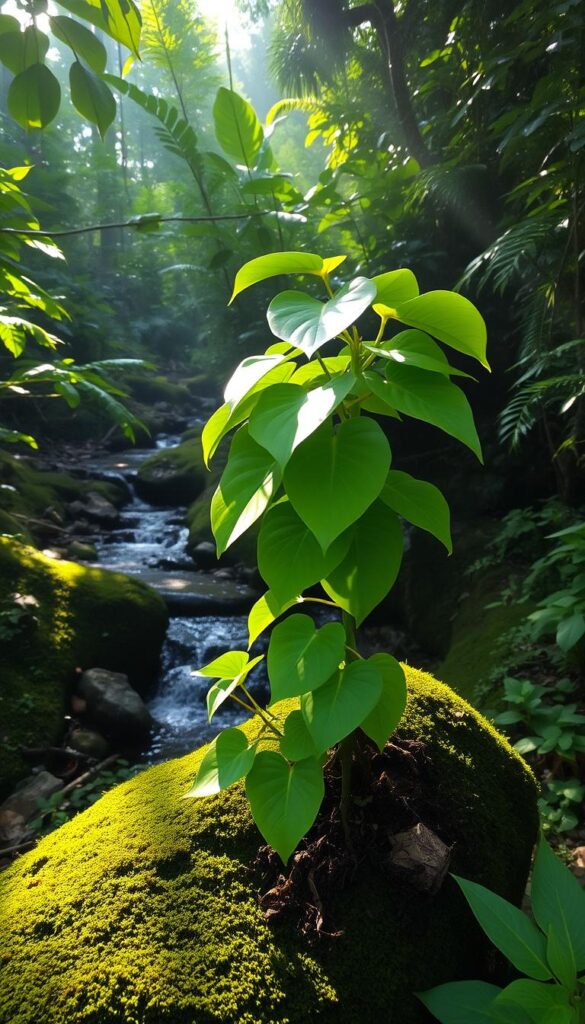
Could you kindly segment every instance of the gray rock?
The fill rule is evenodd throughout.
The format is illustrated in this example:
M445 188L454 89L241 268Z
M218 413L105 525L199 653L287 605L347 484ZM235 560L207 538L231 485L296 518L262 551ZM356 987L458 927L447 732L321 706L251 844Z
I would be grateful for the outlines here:
M67 740L69 747L81 753L100 761L107 757L111 749L110 745L106 739L99 733L90 729L80 728L75 728L70 733Z
M258 592L246 585L232 580L223 580L202 572L191 572L180 570L165 572L161 570L148 569L140 572L140 579L158 592L164 600L171 616L196 615L236 615L248 612L258 597Z
M75 516L80 515L87 517L91 521L97 523L101 526L106 527L111 527L116 525L119 517L118 511L112 503L102 495L97 492L90 491L86 496L84 501L75 501L70 504L69 509Z
M109 737L130 743L143 740L148 734L152 725L152 719L141 697L130 685L126 675L99 668L92 668L82 673L78 687L79 694L87 701L87 713L92 722Z
M11 795L0 807L0 844L7 845L18 841L25 834L27 821L34 816L38 808L39 800L46 799L62 787L62 781L47 771L42 771L22 781Z
M215 546L212 542L206 541L202 541L193 549L192 556L197 566L202 569L212 568L217 565L217 555Z
M73 540L67 549L67 557L73 560L82 561L95 561L97 558L97 552L95 546L89 543L85 543L81 541Z

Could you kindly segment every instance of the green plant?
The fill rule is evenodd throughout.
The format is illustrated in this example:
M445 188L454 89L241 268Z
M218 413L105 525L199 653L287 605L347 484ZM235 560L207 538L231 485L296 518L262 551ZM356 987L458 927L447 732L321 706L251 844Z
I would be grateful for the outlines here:
M120 757L112 768L100 771L87 781L72 789L66 794L60 789L46 798L42 798L37 801L37 815L29 824L30 830L45 835L59 827L80 812L90 806L111 788L132 777L140 770L140 766L133 765Z
M20 635L25 626L34 624L37 620L35 614L38 607L38 602L34 596L16 593L11 595L9 601L0 606L0 640L7 642Z
M504 988L481 981L466 981L443 984L418 996L441 1024L470 1024L490 1022L502 1024L582 1024L585 1018L585 894L572 874L555 856L545 840L541 838L535 859L531 895L533 921L520 910L483 886L461 878L455 878L475 916L488 937L523 977L513 981Z
M574 683L564 677L551 686L532 683L528 680L506 677L504 681L504 700L513 707L495 716L494 721L497 726L513 727L527 733L515 741L514 746L523 756L534 752L538 755L554 754L561 758L574 762L577 754L585 752L585 716L577 711L577 703L565 703L567 696L574 691Z
M565 779L548 779L542 785L542 795L538 803L543 830L559 833L569 831L577 827L582 819L582 811L585 798L585 784L572 777Z
M324 760L333 747L342 771L341 818L347 836L352 764L359 729L381 749L402 717L406 696L403 668L389 653L363 658L357 649L356 630L392 587L401 563L403 543L399 516L432 533L451 552L449 508L439 489L391 467L391 448L380 423L362 412L399 421L403 414L433 424L465 444L481 459L480 446L468 400L450 377L466 375L451 366L434 337L486 365L486 324L471 302L449 291L420 294L414 274L406 269L351 280L334 292L329 277L345 259L298 252L278 252L247 262L237 274L232 299L251 285L282 274L311 275L320 280L329 297L324 303L308 293L287 290L274 297L267 310L268 324L278 340L261 355L243 360L226 386L225 401L206 424L201 438L207 464L224 437L236 426L227 462L211 505L212 527L219 555L260 518L257 565L270 590L254 605L249 618L249 645L286 610L312 600L339 611L342 620L316 628L309 615L295 613L274 627L266 657L272 697L267 709L259 707L246 686L247 675L262 658L231 650L197 672L215 680L206 697L210 720L229 697L261 719L261 730L253 743L237 727L221 732L206 753L189 796L201 797L216 793L244 777L251 811L261 833L285 861L318 815L324 792ZM299 698L300 706L289 714L282 730L275 724L270 707L283 698ZM363 340L355 322L372 308L379 321L375 340ZM387 325L398 321L410 328L385 339ZM321 355L322 346L335 340L342 345L336 355ZM326 597L302 596L319 583Z
M550 535L551 539L561 539L560 543L535 563L526 582L526 589L530 590L544 573L553 572L561 586L540 600L538 609L528 617L532 624L535 637L554 633L557 645L566 653L575 647L585 634L585 522L582 521Z

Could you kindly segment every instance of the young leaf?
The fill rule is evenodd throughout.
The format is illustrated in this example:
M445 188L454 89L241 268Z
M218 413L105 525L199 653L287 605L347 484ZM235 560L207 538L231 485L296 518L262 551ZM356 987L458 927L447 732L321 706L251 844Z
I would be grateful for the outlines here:
M26 128L44 128L54 119L59 110L61 95L60 85L56 77L44 64L34 63L15 76L9 87L7 97L8 110L15 121Z
M230 302L241 292L254 284L276 276L287 274L301 275L306 274L321 276L324 270L324 259L316 254L290 251L270 253L256 258L243 265L237 273Z
M380 603L394 584L401 564L403 549L403 534L398 518L382 501L376 500L350 529L351 542L346 555L329 576L321 581L324 591L355 619L359 627L373 609Z
M551 926L559 936L565 935L569 936L578 973L585 969L585 894L572 874L554 854L542 836L535 860L532 887L532 910L538 926L548 935Z
M318 813L324 794L323 774L318 759L310 757L290 765L280 753L272 751L261 751L256 757L254 764L246 779L246 792L254 820L265 840L276 850L285 864L300 840L311 827Z
M399 302L394 309L396 318L413 327L429 333L453 348L478 360L480 364L489 369L489 365L486 358L486 348L487 334L485 322L476 307L464 296L448 291L438 290L425 293L407 301Z
M293 451L327 419L348 394L355 379L353 374L345 373L327 383L308 392L301 386L291 383L276 385L264 390L251 414L248 429L251 437L270 452L283 470Z
M419 292L418 284L415 276L409 269L403 268L374 276L372 280L376 287L376 303L380 303L390 307L394 307L401 303L418 296Z
M243 360L235 370L227 384L224 393L224 401L233 409L267 373L285 360L284 354L273 354L271 355L253 356Z
M294 600L281 603L272 592L269 590L257 600L250 611L248 618L249 648L267 627L285 611L296 603Z
M345 655L345 632L341 623L329 623L317 630L312 619L305 614L293 614L275 627L271 636L267 659L268 672L271 688L271 704L283 699L297 696L316 689L326 683L337 669Z
M219 708L245 679L255 666L263 659L263 655L259 655L246 663L239 674L232 678L223 678L211 686L206 697L209 722Z
M193 675L214 678L232 679L239 675L248 663L249 659L248 653L243 651L228 651L206 665L193 671Z
M349 663L328 682L315 691L301 696L301 709L309 732L318 751L322 753L347 736L362 723L379 701L382 691L382 676L380 670L372 663L362 660Z
M78 60L71 64L69 75L72 101L78 112L92 124L96 125L103 139L108 128L114 120L116 115L116 103L114 97L105 83L91 71L84 67Z
M402 365L413 366L442 374L446 377L450 375L468 377L469 375L451 366L439 345L425 333L415 330L405 330L379 346L367 344L364 347L381 358Z
M213 113L216 137L222 149L239 163L244 164L251 169L254 165L264 138L262 126L252 106L236 92L224 87L219 87L213 107Z
M463 443L482 461L481 449L470 406L463 392L448 379L438 374L416 368L393 364L387 368L388 388L386 392L388 402L400 412L436 426Z
M330 299L324 303L302 292L292 291L282 292L273 299L268 308L267 318L271 330L276 337L289 342L304 352L309 358L324 344L335 337L352 324L368 307L375 296L375 286L368 278L358 277L346 284Z
M435 536L445 547L449 554L453 553L450 526L450 512L448 504L440 490L431 483L417 479L402 471L390 470L387 480L380 494L380 500L409 522Z
M496 997L495 1006L502 1009L509 1005L522 1008L530 1021L536 1024L543 1024L544 1015L550 1014L550 1024L554 1021L561 1024L562 1018L558 1015L569 1007L569 992L558 985L552 985L526 979L519 979L510 984Z
M389 738L398 726L405 709L407 697L407 691L405 674L400 664L390 654L380 653L371 656L368 660L368 664L373 664L382 676L382 692L378 702L372 710L361 723L361 728L376 744L381 752Z
M292 506L326 551L333 541L365 512L379 494L386 479L391 457L388 441L378 424L368 418L353 418L343 422L333 432L330 424L325 424L295 451L285 470L285 485Z
M545 981L551 978L551 972L546 961L546 941L544 936L524 913L503 898L480 885L457 876L453 876L463 892L476 918L488 937L519 971L537 980Z
M224 790L249 773L253 764L255 755L255 744L249 745L247 736L240 729L230 728L222 732L215 738L201 761L193 786L184 797L206 797Z
M252 439L245 428L241 428L232 441L228 462L211 502L211 524L219 556L257 520L264 510L280 483L280 470L269 453Z
M317 753L301 711L293 710L286 718L283 728L283 736L280 742L280 752L290 761L298 761L310 757L315 757Z
M349 534L338 537L324 555L317 540L287 500L279 503L269 510L261 525L258 541L258 569L277 600L283 605L294 600L306 589L328 574L344 557L350 542Z
M481 981L464 981L444 984L422 993L416 993L419 999L441 1024L488 1024L505 1022L510 1019L499 1015L494 1006L495 999L501 991L498 987Z

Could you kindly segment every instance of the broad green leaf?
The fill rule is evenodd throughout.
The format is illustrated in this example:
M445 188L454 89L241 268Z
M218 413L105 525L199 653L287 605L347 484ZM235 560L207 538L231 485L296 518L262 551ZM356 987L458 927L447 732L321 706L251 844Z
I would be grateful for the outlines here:
M419 999L441 1024L497 1024L508 1019L499 1015L494 1006L495 1000L501 991L498 987L481 981L464 981L444 984L422 993L417 993Z
M253 764L255 755L255 744L250 745L244 732L236 728L226 729L216 737L205 754L199 767L194 784L184 797L206 797L220 792L248 774Z
M107 33L115 40L127 48L139 59L139 47L142 23L139 11L133 0L100 0L98 5L89 0L90 5L99 7L104 20ZM60 0L63 6L68 7L68 5Z
M360 626L373 609L381 602L395 582L401 563L403 551L403 534L398 518L382 501L376 500L350 529L351 539L347 554L329 576L321 581L324 590L341 607L356 619L356 624Z
M309 831L317 816L324 796L323 772L317 759L312 757L291 764L279 753L272 751L261 751L256 757L254 764L246 779L246 792L254 821L267 843L275 849L285 864L301 838Z
M387 380L379 375L376 371L367 370L362 374L364 386L357 389L358 397L362 397L361 408L379 415L384 415L401 420L401 416L391 403L391 390ZM368 391L372 394L364 399L364 395L368 396Z
M486 354L487 331L483 318L474 305L462 295L450 291L436 290L396 304L394 314L397 319L410 326L429 333L454 349L474 358L489 370Z
M559 936L569 935L573 950L577 971L581 973L585 968L585 893L573 875L554 854L544 839L541 836L535 861L532 885L532 910L537 924L547 935L551 926Z
M0 60L13 74L17 75L33 65L43 64L49 45L49 37L34 25L30 25L21 32L16 21L16 28L7 30L0 34Z
M355 378L352 373L344 373L323 385L307 392L301 385L290 383L276 385L264 390L251 414L248 429L251 437L271 453L283 470L294 450L305 440L333 413L350 391Z
M320 276L325 272L325 265L327 261L317 254L291 251L270 253L256 258L243 265L237 273L230 302L231 304L237 295L252 285L273 277L288 274L302 275L309 274ZM343 261L344 257L331 258Z
M287 363L274 366L266 375L256 382L248 393L232 408L226 403L218 408L204 426L201 439L205 464L209 466L210 461L224 437L233 429L245 420L253 409L262 390L275 384L287 381L293 373L295 368L295 363Z
M206 665L193 671L193 675L214 678L232 679L239 675L249 662L249 656L247 652L241 651L228 651Z
M330 572L344 557L350 542L349 535L340 536L324 554L317 540L289 502L279 503L269 510L261 525L258 541L258 566L261 574L273 593L276 600L284 604L295 599L306 589L316 583Z
M412 366L449 376L469 377L469 375L450 365L443 351L435 341L422 331L414 330L407 330L399 333L392 338L377 346L366 343L364 347L381 358L401 365Z
M280 483L280 471L272 456L252 439L245 428L241 428L233 438L227 464L211 502L211 524L219 556L258 519L265 509Z
M380 494L380 498L383 502L409 522L435 536L445 547L449 554L453 553L450 526L450 510L447 502L439 489L431 483L417 479L402 471L390 470L387 480Z
M249 648L266 628L277 618L296 603L295 599L281 603L272 592L269 590L257 600L250 611L248 618Z
M400 412L436 426L451 436L459 440L473 451L482 462L481 448L470 407L465 395L455 384L438 374L415 368L393 364L387 368L388 388L386 392L389 403Z
M389 654L379 653L371 656L368 660L380 673L382 678L382 692L377 704L361 723L361 728L376 744L381 752L387 741L397 728L405 709L407 697L407 690L405 674L399 662Z
M264 138L262 126L251 104L236 92L222 86L218 90L213 107L213 113L216 137L222 149L239 163L246 165L250 169L254 166Z
M97 126L102 140L107 130L116 117L116 102L107 85L97 76L78 61L74 61L70 67L69 73L71 96L72 101L78 112L92 124Z
M242 361L232 375L225 388L224 397L225 402L233 409L268 372L284 361L284 355L280 354L253 356Z
M219 708L228 698L245 680L254 667L263 659L263 655L260 655L247 662L239 673L233 678L223 678L211 686L206 696L208 715L209 722Z
M373 710L380 698L382 691L382 674L376 666L368 661L361 660L349 663L328 682L313 692L305 694L301 697L301 708L308 730L319 753L322 753L343 739L362 724L364 720Z
M519 979L508 985L496 998L496 1007L503 1007L510 1005L522 1007L529 1020L537 1024L542 1024L544 1015L556 1011L566 1010L569 1005L569 993L558 985L553 985L526 979ZM560 1024L560 1017L551 1017L551 1024L553 1020Z
M544 936L524 913L503 898L478 884L457 876L453 876L462 890L474 914L482 928L492 942L520 972L537 980L546 981L552 976L546 960L546 941Z
M66 16L57 15L50 18L50 24L53 34L73 51L77 58L82 58L95 73L100 74L105 71L107 60L106 49L97 36L79 22Z
M355 418L342 422L334 431L328 422L296 449L285 470L285 485L291 503L297 513L313 533L325 552L335 539L359 518L378 496L386 480L391 458L389 443L379 425L369 418ZM324 573L322 579L330 574Z
M561 650L565 652L569 651L581 638L585 633L585 615L581 612L577 611L572 614L562 619L557 628L556 635L556 641Z
M283 728L283 736L280 742L280 752L290 761L298 761L310 757L315 757L317 753L301 711L293 710L286 718Z
M57 114L60 106L61 90L58 80L43 63L35 63L16 75L10 85L7 96L8 113L24 128L41 128L47 126Z
M305 614L293 614L275 627L271 635L267 658L267 663L271 689L271 704L286 698L297 696L316 689L325 684L339 667L344 658L345 650L345 631L341 623L329 623L317 630L312 619Z
M18 20L11 15L0 13L0 34L3 34L11 32L20 32L20 24Z
M380 303L393 308L399 303L409 300L419 295L418 283L414 274L409 269L403 268L374 276L372 280L376 287L376 303Z
M563 931L551 925L548 930L547 941L547 958L548 964L555 977L570 991L574 990L576 984L577 972L574 953L569 932L565 921Z
M341 355L325 357L318 361L314 360L304 363L297 367L291 378L291 383L306 385L310 383L326 383L330 378L343 373L349 366L351 359L350 354L339 354Z
M375 295L375 287L371 281L364 277L357 277L344 286L330 299L324 303L303 292L293 291L285 291L276 296L268 307L267 318L271 331L276 337L289 342L299 348L309 357L324 344L338 335L347 328L367 309Z

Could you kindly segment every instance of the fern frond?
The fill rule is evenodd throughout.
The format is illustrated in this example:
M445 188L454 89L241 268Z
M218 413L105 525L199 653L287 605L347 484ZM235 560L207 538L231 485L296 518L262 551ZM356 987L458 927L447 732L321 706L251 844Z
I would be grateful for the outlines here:
M538 264L540 254L545 251L549 260L551 236L556 235L561 245L564 240L567 228L564 221L559 221L557 216L538 217L526 218L510 227L485 250L469 264L457 285L458 290L473 281L479 293L489 282L496 292L503 293L509 285L518 283L517 278L529 272L533 273Z
M299 111L309 113L319 112L321 108L317 100L309 98L296 97L282 99L276 102L269 110L266 116L266 126L272 124L279 116L287 114L293 111Z

